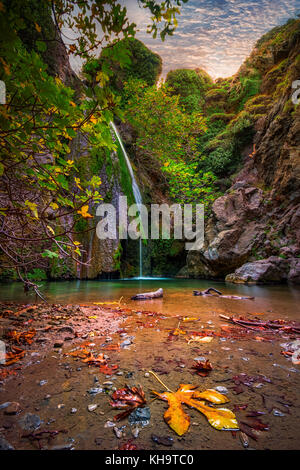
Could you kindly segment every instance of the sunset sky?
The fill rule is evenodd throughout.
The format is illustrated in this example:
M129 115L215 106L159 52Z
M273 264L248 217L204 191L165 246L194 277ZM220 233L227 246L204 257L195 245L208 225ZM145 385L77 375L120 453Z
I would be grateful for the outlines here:
M163 58L163 76L170 70L178 68L204 68L213 78L230 76L236 72L243 61L250 53L255 43L261 36L272 28L284 23L290 18L300 14L300 0L190 0L182 6L181 14L178 18L178 27L173 36L167 38L163 43L159 38L153 39L145 32L150 17L144 9L139 8L136 0L122 0L121 3L127 7L129 19L136 23L140 31L135 36Z
M138 31L136 37L142 41L152 50L160 55L163 61L163 67L162 76L165 77L169 70L173 70L177 68L203 68L214 78L230 76L237 72L241 64L250 53L258 39L264 34L274 27L283 24L290 18L294 18L300 15L300 0L191 0L181 6L181 15L177 16L178 26L173 36L167 36L163 43L158 36L155 40L147 32L147 25L151 24L149 11L139 7L137 0L119 0L122 5L126 7L129 20L136 23ZM80 72L81 64L77 57L71 56L70 61L73 68L76 72ZM64 31L68 37L73 37L74 33L67 28Z

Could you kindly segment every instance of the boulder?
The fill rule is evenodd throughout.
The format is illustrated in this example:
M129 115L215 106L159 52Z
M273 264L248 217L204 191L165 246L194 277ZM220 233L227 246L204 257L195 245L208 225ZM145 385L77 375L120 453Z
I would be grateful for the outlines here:
M239 268L235 270L235 272L226 276L225 280L228 282L239 283L252 283L257 284L261 283L278 282L287 281L290 269L290 265L289 260L274 256L269 257L269 258L261 260L246 263Z

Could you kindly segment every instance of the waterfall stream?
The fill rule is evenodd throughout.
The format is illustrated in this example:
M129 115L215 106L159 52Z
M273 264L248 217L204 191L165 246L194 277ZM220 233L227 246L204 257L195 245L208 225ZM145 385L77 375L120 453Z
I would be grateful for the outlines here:
M135 201L138 207L142 204L142 196L135 178L132 166L130 160L126 151L119 133L114 123L111 120L110 124L112 128L119 143L122 152L124 156L129 173L131 177L132 183L132 189ZM139 277L142 278L143 276L143 254L142 237L139 240Z

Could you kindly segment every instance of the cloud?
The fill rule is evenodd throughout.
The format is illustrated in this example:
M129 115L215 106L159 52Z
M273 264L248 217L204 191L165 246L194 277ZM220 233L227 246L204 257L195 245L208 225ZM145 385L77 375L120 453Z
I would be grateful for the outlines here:
M290 18L300 12L300 0L191 0L182 6L181 14L178 18L179 25L173 36L167 37L163 44L159 38L153 39L146 31L146 27L150 22L150 16L145 9L139 8L136 0L121 0L122 4L126 6L130 20L137 24L139 31L136 37L161 56L163 60L163 76L171 69L184 67L195 68L205 68L214 78L230 76L236 72L243 61L250 53L256 41L271 28L284 23Z

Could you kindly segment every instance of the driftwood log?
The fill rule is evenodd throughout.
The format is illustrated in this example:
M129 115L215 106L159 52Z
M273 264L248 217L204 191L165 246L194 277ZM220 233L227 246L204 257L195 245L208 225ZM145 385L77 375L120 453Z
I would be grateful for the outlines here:
M163 290L164 289L160 288L156 291L145 293L138 294L132 297L131 296L131 300L145 300L159 298L163 297Z
M273 320L265 321L257 319L246 319L242 317L239 318L229 317L220 313L219 317L225 320L236 325L249 329L263 331L263 330L268 331L282 331L287 333L300 334L300 324L297 322L287 322L283 320Z
M203 291L196 291L198 290L193 291L193 295L198 296L214 296L214 293L218 295L217 296L224 298L242 300L252 300L255 298L253 297L244 296L228 295L224 295L219 291L214 288L211 287Z

